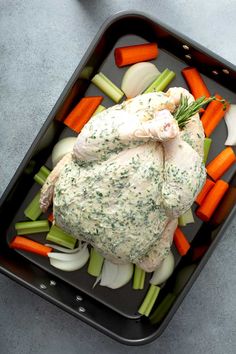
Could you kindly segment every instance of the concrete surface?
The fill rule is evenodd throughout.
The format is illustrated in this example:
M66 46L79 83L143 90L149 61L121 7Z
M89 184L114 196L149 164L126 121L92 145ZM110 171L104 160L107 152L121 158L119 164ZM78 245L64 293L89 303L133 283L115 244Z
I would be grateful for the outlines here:
M138 1L116 0L0 0L0 182L0 196L7 185L47 116L98 29L106 18L117 11L133 9L143 11L152 15L210 49L236 65L236 0L191 0ZM152 343L140 348L130 348L117 343L11 281L0 274L0 354L6 354L43 354L104 353L193 353L236 354L236 284L235 280L236 268L236 221L234 220L203 271L166 330L160 338Z

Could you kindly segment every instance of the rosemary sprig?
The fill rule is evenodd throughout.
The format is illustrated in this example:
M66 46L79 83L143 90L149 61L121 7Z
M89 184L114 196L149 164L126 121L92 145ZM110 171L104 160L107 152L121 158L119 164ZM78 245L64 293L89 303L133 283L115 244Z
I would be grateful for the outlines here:
M223 105L223 110L226 110L226 102L224 99L222 100L217 99L215 96L213 96L207 99L206 98L205 96L201 97L197 99L193 102L189 104L187 96L185 96L181 94L180 101L178 108L176 110L173 115L176 120L177 120L179 127L180 128L184 128L184 127L188 122L191 118L194 115L200 111L201 107L202 107L210 102L215 100L221 102Z

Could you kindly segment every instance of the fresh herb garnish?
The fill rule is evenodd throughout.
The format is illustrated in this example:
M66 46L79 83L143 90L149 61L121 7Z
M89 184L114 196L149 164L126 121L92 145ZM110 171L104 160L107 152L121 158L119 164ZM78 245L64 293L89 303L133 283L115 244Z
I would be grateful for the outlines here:
M176 120L177 120L179 127L180 128L184 128L185 126L191 118L192 116L199 112L202 107L207 104L214 100L222 103L223 105L223 110L226 110L226 102L224 99L220 100L214 96L211 97L206 99L205 95L197 99L189 104L187 96L185 96L181 94L180 101L178 108L176 110L173 115Z

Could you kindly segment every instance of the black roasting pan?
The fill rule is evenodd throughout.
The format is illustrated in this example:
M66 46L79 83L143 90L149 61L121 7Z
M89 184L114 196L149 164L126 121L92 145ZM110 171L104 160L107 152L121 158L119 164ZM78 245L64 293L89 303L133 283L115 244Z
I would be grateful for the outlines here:
M108 19L98 32L62 93L2 196L0 203L0 271L19 283L104 333L125 344L140 345L152 341L160 335L172 317L220 240L235 212L235 205L225 221L218 226L203 223L195 217L195 224L185 227L185 233L191 243L191 251L181 259L173 248L176 260L175 272L162 288L153 310L157 315L150 318L141 317L137 310L148 288L148 276L143 291L133 291L131 283L115 291L100 286L93 288L94 278L88 275L85 267L78 271L69 273L60 271L50 266L48 260L41 257L9 249L8 244L15 233L14 223L25 219L23 212L26 206L40 187L33 181L33 176L43 164L51 169L51 150L60 137L77 135L68 128L62 122L71 110L83 96L102 94L91 82L91 78L100 70L120 86L125 68L119 69L114 65L114 47L157 41L160 52L158 57L154 62L161 71L167 67L176 72L176 77L170 85L187 87L180 70L187 66L196 66L202 75L212 95L218 92L232 103L236 102L236 68L230 63L212 53L205 48L153 18L142 13L133 11L119 13ZM227 133L223 121L213 133L213 143L210 153L209 160L223 149ZM234 167L222 177L232 186L236 186L236 175ZM192 256L195 248L203 247L204 252L196 259ZM103 103L107 107L115 103L105 97ZM43 235L37 235L36 240L43 241ZM162 303L162 311L158 313L159 304ZM163 309L163 300L166 305Z

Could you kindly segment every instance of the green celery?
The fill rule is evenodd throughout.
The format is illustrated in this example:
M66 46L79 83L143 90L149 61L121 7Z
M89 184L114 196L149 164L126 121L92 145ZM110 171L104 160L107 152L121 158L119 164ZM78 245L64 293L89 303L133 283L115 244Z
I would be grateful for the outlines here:
M53 242L62 246L66 247L70 249L74 249L77 241L77 239L71 235L62 230L62 229L55 225L53 225L49 231L49 232L46 237L46 240L49 241Z
M107 109L105 108L107 107L102 106L104 105L99 105L98 107L93 114L93 116Z
M188 210L182 215L178 218L178 225L181 226L186 226L187 224L194 223L194 219L193 214L191 208Z
M146 274L144 270L142 270L141 275L140 283L139 288L141 291L144 287L145 277Z
M17 232L18 235L31 234L35 233L48 232L49 230L49 225L48 220L39 220L37 221L33 221L19 222L15 224L15 228Z
M104 257L100 254L93 248L91 248L90 254L90 258L88 267L87 272L91 275L97 277L100 275L104 259Z
M40 190L35 196L33 199L24 211L24 215L30 219L34 221L41 215L42 211L40 208L40 202L39 204L40 196Z
M167 313L175 301L176 295L172 293L168 293L167 295L162 301L157 308L150 317L150 320L152 324L155 324L161 322L164 317Z
M42 166L39 171L38 171L36 175L35 173L34 179L38 184L43 185L45 182L50 173L50 171L47 167L43 166Z
M171 71L167 68L159 75L158 76L156 80L144 91L144 93L148 93L155 92L163 91L174 78L177 75L172 71Z
M144 287L145 275L145 271L140 268L136 265L135 266L133 282L133 289L137 290L139 289L143 289Z
M93 72L93 67L89 66L86 66L82 71L80 74L80 79L84 79L89 80Z
M206 164L209 152L211 146L212 140L211 138L205 138L204 141L204 157L203 159L205 164Z
M36 161L34 160L30 160L27 166L24 170L24 173L30 175L33 171L36 164Z
M101 72L99 74L101 78L114 88L115 90L120 91L121 91L121 92L124 96L124 92L115 85L110 79Z
M101 73L99 73L94 76L91 81L103 92L115 102L117 103L121 100L124 95L123 91L122 91L103 74Z
M147 293L138 311L141 315L144 315L148 317L152 309L160 291L160 287L159 287L155 285L151 284Z

